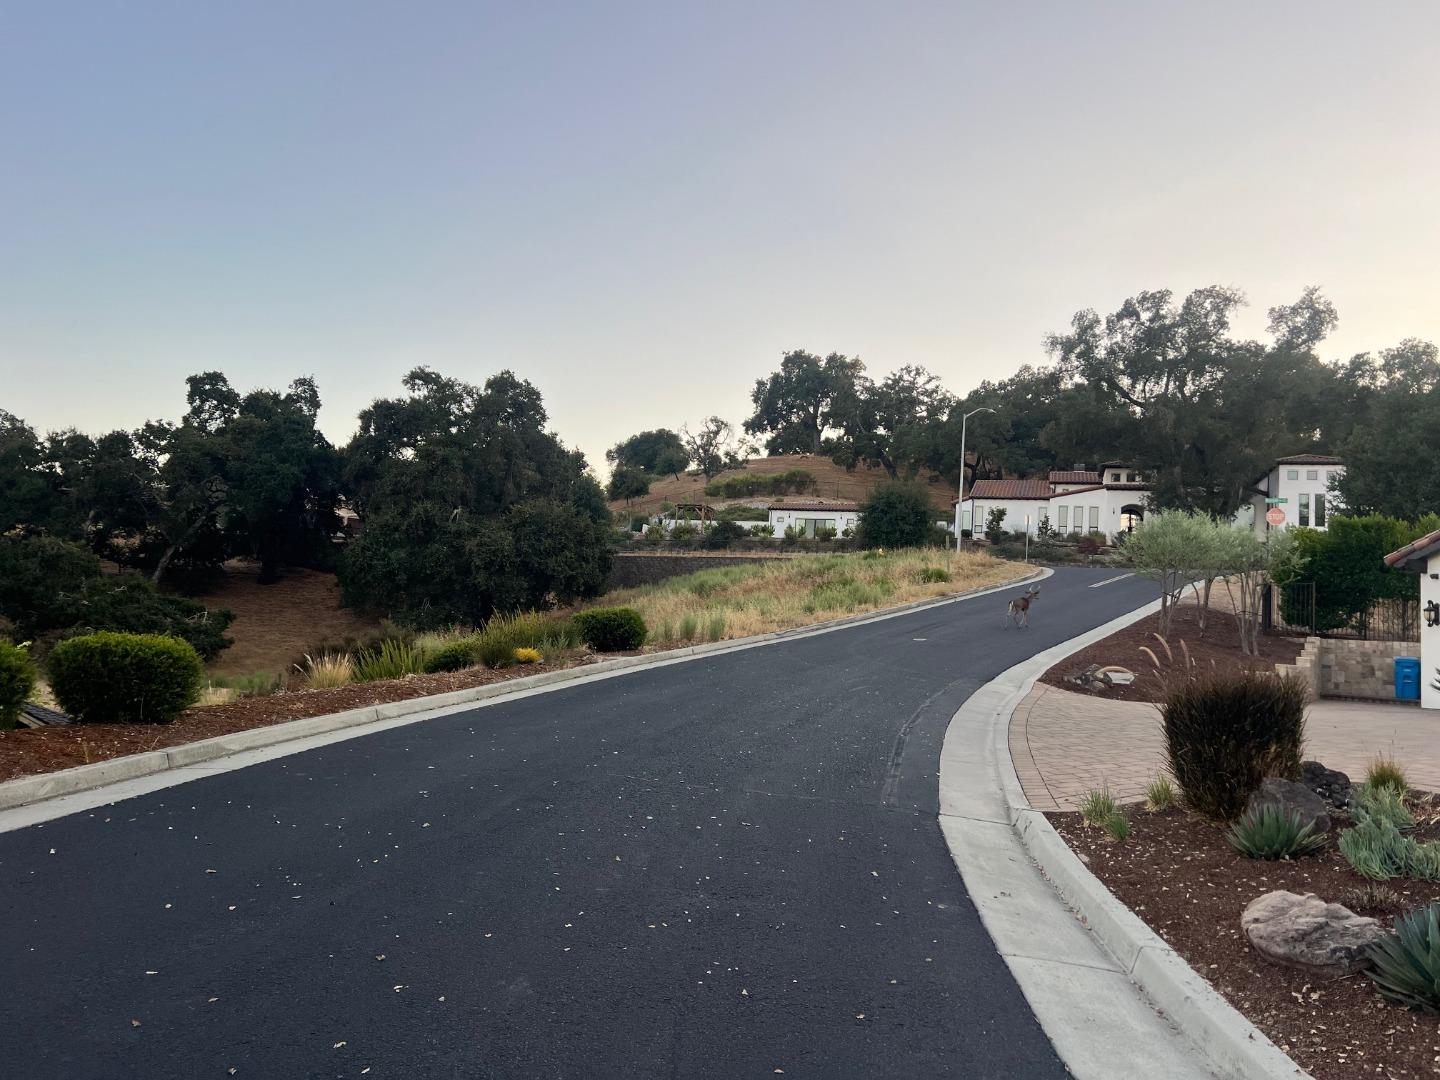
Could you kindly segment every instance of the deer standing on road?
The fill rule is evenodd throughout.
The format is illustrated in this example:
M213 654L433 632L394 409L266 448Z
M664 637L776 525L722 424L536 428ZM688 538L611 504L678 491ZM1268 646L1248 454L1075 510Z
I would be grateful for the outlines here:
M1007 631L1012 621L1018 628L1028 628L1028 611L1032 602L1038 594L1040 590L1038 585L1031 587L1021 596L1011 600L1008 606L1005 627Z

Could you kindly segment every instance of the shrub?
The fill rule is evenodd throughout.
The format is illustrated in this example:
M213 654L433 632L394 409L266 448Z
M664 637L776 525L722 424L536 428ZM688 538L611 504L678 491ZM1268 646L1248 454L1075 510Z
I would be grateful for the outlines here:
M759 537L773 537L775 530L772 524L766 523L764 524L757 524L750 527L749 532L751 535Z
M1003 523L1007 513L1006 508L993 508L987 513L984 531L985 538L993 545L997 545L1004 539L1005 533Z
M522 647L514 650L513 657L515 662L519 664L530 664L542 662L543 657L540 651L534 648Z
M1285 859L1316 852L1325 846L1325 835L1314 833L1313 824L1302 824L1300 814L1295 810L1286 815L1280 807L1267 804L1247 810L1230 828L1226 840L1235 851L1250 858L1259 859Z
M1084 822L1089 825L1103 825L1105 820L1118 812L1118 805L1108 786L1098 790L1092 789L1083 796L1079 804L1079 811Z
M838 534L837 529L832 526L817 526L815 530L815 539L819 541L831 541L835 540Z
M1298 778L1305 732L1306 685L1299 680L1265 673L1214 671L1177 678L1170 683L1161 707L1168 768L1188 805L1200 815L1215 821L1232 821L1242 813L1250 796L1266 777Z
M746 529L738 523L731 521L719 521L705 533L703 540L703 546L708 549L717 549L728 548L733 541L744 538L747 534Z
M52 689L62 708L83 723L168 723L196 700L200 691L203 669L199 655L188 642L170 636L101 632L63 640L52 650L47 663Z
M446 642L426 654L424 670L428 673L451 672L475 666L479 663L476 637L466 637Z
M301 675L306 687L310 689L328 689L349 685L354 679L353 663L350 655L345 653L321 653L318 657L306 654L302 664L297 664L296 669Z
M914 580L920 584L932 584L947 583L952 579L949 571L941 567L925 566L914 572Z
M1169 776L1162 773L1156 776L1147 787L1145 791L1146 805L1151 812L1162 812L1172 808L1175 802L1176 794L1175 787Z
M1372 788L1386 787L1392 789L1402 796L1408 791L1408 783L1404 769L1391 758L1387 758L1382 755L1378 755L1367 768L1366 785Z
M637 649L644 644L648 631L641 615L635 608L621 607L617 608L597 608L577 613L574 617L574 621L584 642L597 652L610 652Z
M898 548L923 546L932 525L935 512L930 505L929 494L923 485L903 482L891 482L876 487L861 506L858 536L861 546L869 548Z
M1394 935L1385 936L1370 948L1368 955L1374 965L1367 973L1384 997L1399 1004L1431 1013L1440 1013L1440 901L1405 914L1396 920Z
M364 682L399 678L424 671L426 659L424 651L413 644L399 639L390 639L382 642L377 648L359 654L354 661L353 672L356 681Z
M22 708L34 687L36 677L33 663L26 648L0 641L0 730L12 729L17 725Z
M727 619L724 613L716 613L710 617L707 628L707 641L716 642L722 640L725 636Z
M698 617L693 613L686 613L680 620L677 636L678 640L685 641L694 640L698 632Z

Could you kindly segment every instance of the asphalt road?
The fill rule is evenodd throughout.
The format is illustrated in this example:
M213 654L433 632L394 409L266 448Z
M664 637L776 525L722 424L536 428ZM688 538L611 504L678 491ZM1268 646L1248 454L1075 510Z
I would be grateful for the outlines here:
M0 835L0 964L7 1001L0 1019L0 1075L28 1080L100 1078L487 1077L1061 1077L1066 1074L978 920L937 827L937 765L951 714L980 685L1016 662L1153 599L1155 586L1110 570L1063 569L1043 585L1029 631L1002 631L1003 593L840 631L644 671L381 732Z

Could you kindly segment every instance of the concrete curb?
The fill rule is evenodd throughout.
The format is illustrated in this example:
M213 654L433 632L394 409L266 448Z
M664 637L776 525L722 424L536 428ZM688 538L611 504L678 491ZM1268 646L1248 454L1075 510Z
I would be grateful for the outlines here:
M980 724L988 726L984 758L992 777L991 810L1009 825L1008 835L1110 963L1208 1062L1213 1075L1229 1078L1303 1080L1308 1076L1095 877L1039 811L1030 808L1009 753L1008 728L1014 710L1044 671L1065 657L1155 611L1159 604L1148 605L1016 665L975 693L951 722L951 730L974 737ZM1076 1019L1089 1005L1072 998L1088 990L1077 983L1071 1000L1059 1000L1026 965L1015 965L1006 947L1028 948L1033 962L1036 942L1047 939L1052 928L1027 920L1022 943L1002 917L988 917L984 905L977 902L983 919L1053 1043L1076 1078L1115 1077L1115 1049L1098 1029L1076 1031ZM947 770L962 770L958 753L941 752L941 827L967 885L987 886L986 867L977 865L955 826L946 827L945 814L980 805L973 796L961 796ZM1177 1075L1151 1058L1136 1076ZM1153 1023L1152 1041L1159 1052L1163 1035ZM1138 1041L1131 1041L1129 1060L1140 1059Z
M1050 576L1053 571L1039 567L1012 581L796 628L656 653L623 657L457 691L415 698L291 721L48 773L19 777L0 784L0 811L30 805L40 801L91 790L274 745L408 717L418 721L468 705L478 705L506 697L557 688L578 680L611 677L649 668L835 631L986 595Z

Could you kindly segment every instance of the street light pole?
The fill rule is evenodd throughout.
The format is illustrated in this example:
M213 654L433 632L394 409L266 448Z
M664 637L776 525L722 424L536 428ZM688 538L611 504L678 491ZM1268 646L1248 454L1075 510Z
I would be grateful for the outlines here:
M959 488L959 497L957 502L956 525L957 552L963 549L963 530L962 526L965 496L965 450L968 419L981 412L995 413L995 410L987 407L980 407L962 416L962 434L960 447L961 465L961 472ZM975 524L972 519L972 533Z

